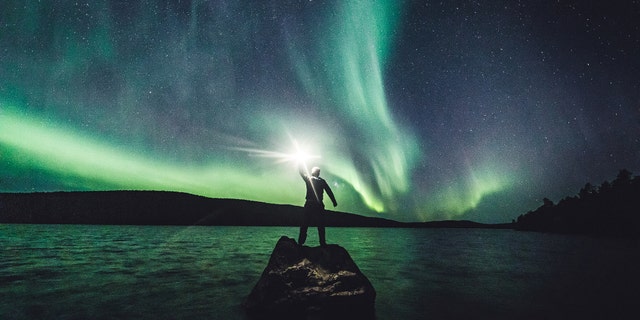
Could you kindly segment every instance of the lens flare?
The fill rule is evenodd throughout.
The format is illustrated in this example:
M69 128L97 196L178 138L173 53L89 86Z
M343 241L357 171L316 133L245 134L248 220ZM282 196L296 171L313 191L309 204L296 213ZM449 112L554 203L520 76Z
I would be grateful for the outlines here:
M268 158L274 159L276 163L306 164L308 160L316 159L320 159L321 155L312 154L305 148L301 147L297 139L293 138L291 134L288 135L290 141L289 152L283 152L279 151L253 148L231 147L230 149L244 152L253 157Z

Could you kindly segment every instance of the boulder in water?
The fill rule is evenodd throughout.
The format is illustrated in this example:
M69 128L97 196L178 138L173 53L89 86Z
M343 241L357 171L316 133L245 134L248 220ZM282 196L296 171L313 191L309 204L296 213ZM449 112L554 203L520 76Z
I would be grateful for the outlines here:
M359 269L346 250L342 247L334 244L318 247L299 246L294 239L283 236L279 240L261 277L245 301L244 306L250 315L265 317L294 318L317 315L323 315L341 318L350 317L361 319L374 317L375 291L369 280Z

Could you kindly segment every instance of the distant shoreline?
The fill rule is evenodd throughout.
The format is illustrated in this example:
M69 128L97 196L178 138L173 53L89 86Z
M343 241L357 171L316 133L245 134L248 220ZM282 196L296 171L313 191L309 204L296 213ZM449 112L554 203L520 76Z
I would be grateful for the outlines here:
M60 192L12 193L0 193L0 223L47 224L135 225L192 225L215 226L299 226L302 222L303 208L298 206L272 204L254 201L235 199L208 198L180 192L150 191L80 191ZM397 228L468 228L513 229L513 223L496 224L486 224L465 220L453 220L422 222L401 222L389 219L370 217L354 214L327 210L325 217L325 225L331 227L374 227Z

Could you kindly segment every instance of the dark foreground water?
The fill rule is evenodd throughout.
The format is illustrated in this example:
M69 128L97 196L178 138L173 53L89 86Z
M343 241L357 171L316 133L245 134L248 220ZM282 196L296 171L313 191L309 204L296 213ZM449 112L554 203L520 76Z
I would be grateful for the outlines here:
M247 319L239 305L259 278L278 239L283 235L297 237L297 229L290 227L172 227L138 226L36 225L0 225L0 319ZM327 228L328 241L344 246L377 290L376 313L378 319L617 319L638 317L640 254L637 241L529 233L507 230ZM311 228L308 245L318 245L316 231Z

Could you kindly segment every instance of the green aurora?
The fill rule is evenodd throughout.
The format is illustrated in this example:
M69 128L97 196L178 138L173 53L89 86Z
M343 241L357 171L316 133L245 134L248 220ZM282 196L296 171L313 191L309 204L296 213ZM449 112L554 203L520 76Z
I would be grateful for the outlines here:
M372 4L356 1L340 3L335 13L313 31L317 55L305 59L304 51L297 48L295 41L291 41L289 51L300 81L314 104L327 111L335 113L358 135L356 140L337 138L348 133L316 129L322 138L312 142L322 150L323 166L338 183L348 185L344 190L358 193L347 197L357 203L341 201L343 210L385 213L406 210L401 204L411 191L411 174L417 160L423 154L412 133L394 119L384 92L383 70L393 45L392 31L396 28L400 8L395 0ZM212 197L240 198L277 203L299 203L299 188L283 169L293 169L272 167L260 172L261 158L224 160L211 157L210 162L197 166L160 160L123 143L116 145L73 126L53 123L50 117L31 114L28 108L2 103L0 140L4 157L15 168L26 170L33 168L56 175L64 189L111 189L172 190ZM485 193L497 191L506 185L489 176L489 180L476 179L468 186L449 185L445 194L437 196L436 204L423 204L424 208L440 208L454 215L462 213L477 204ZM70 40L61 45L64 63L87 64L96 55L113 59L114 49L107 30L113 29L107 17L101 16L102 23L95 24L90 34L89 49ZM296 119L268 119L269 115L262 115L260 121L297 123ZM369 171L363 171L360 161L368 161ZM319 64L330 66L314 72L313 66ZM276 184L265 185L262 180L272 181ZM424 218L428 218L428 212L418 212Z
M567 195L589 180L595 182L618 169L592 175L570 171L582 168L555 159L569 159L590 150L572 142L591 137L585 124L578 131L547 119L562 119L556 89L544 85L521 94L519 87L529 79L489 81L483 72L481 81L475 80L473 71L464 76L468 81L443 83L408 78L419 71L451 77L450 66L437 62L438 53L456 51L431 38L431 58L414 59L406 53L418 52L417 40L404 38L420 28L414 14L416 4L400 1L343 1L282 6L270 3L192 1L184 4L147 1L124 4L107 0L88 3L8 2L0 16L4 22L0 35L3 52L0 68L0 192L19 192L70 190L160 190L185 192L209 197L232 198L299 205L303 203L303 187L294 162L260 156L260 151L284 155L295 152L295 142L321 158L310 160L309 165L318 165L339 199L339 210L406 221L467 218L471 212L482 222L505 222L536 205L547 192L546 187L563 169L566 173L552 194ZM530 70L530 79L544 79L523 48L510 58ZM415 95L406 93L413 86L439 93L420 94L424 101L417 105ZM616 149L594 156L593 160L618 155L623 165L622 152ZM502 204L503 212L492 214L490 200ZM469 100L476 99L479 111L464 109ZM465 60L463 66L475 63L477 55ZM527 109L522 106L545 105L544 109ZM499 20L483 25L488 31ZM586 117L571 117L569 125ZM420 16L422 25L433 22Z

